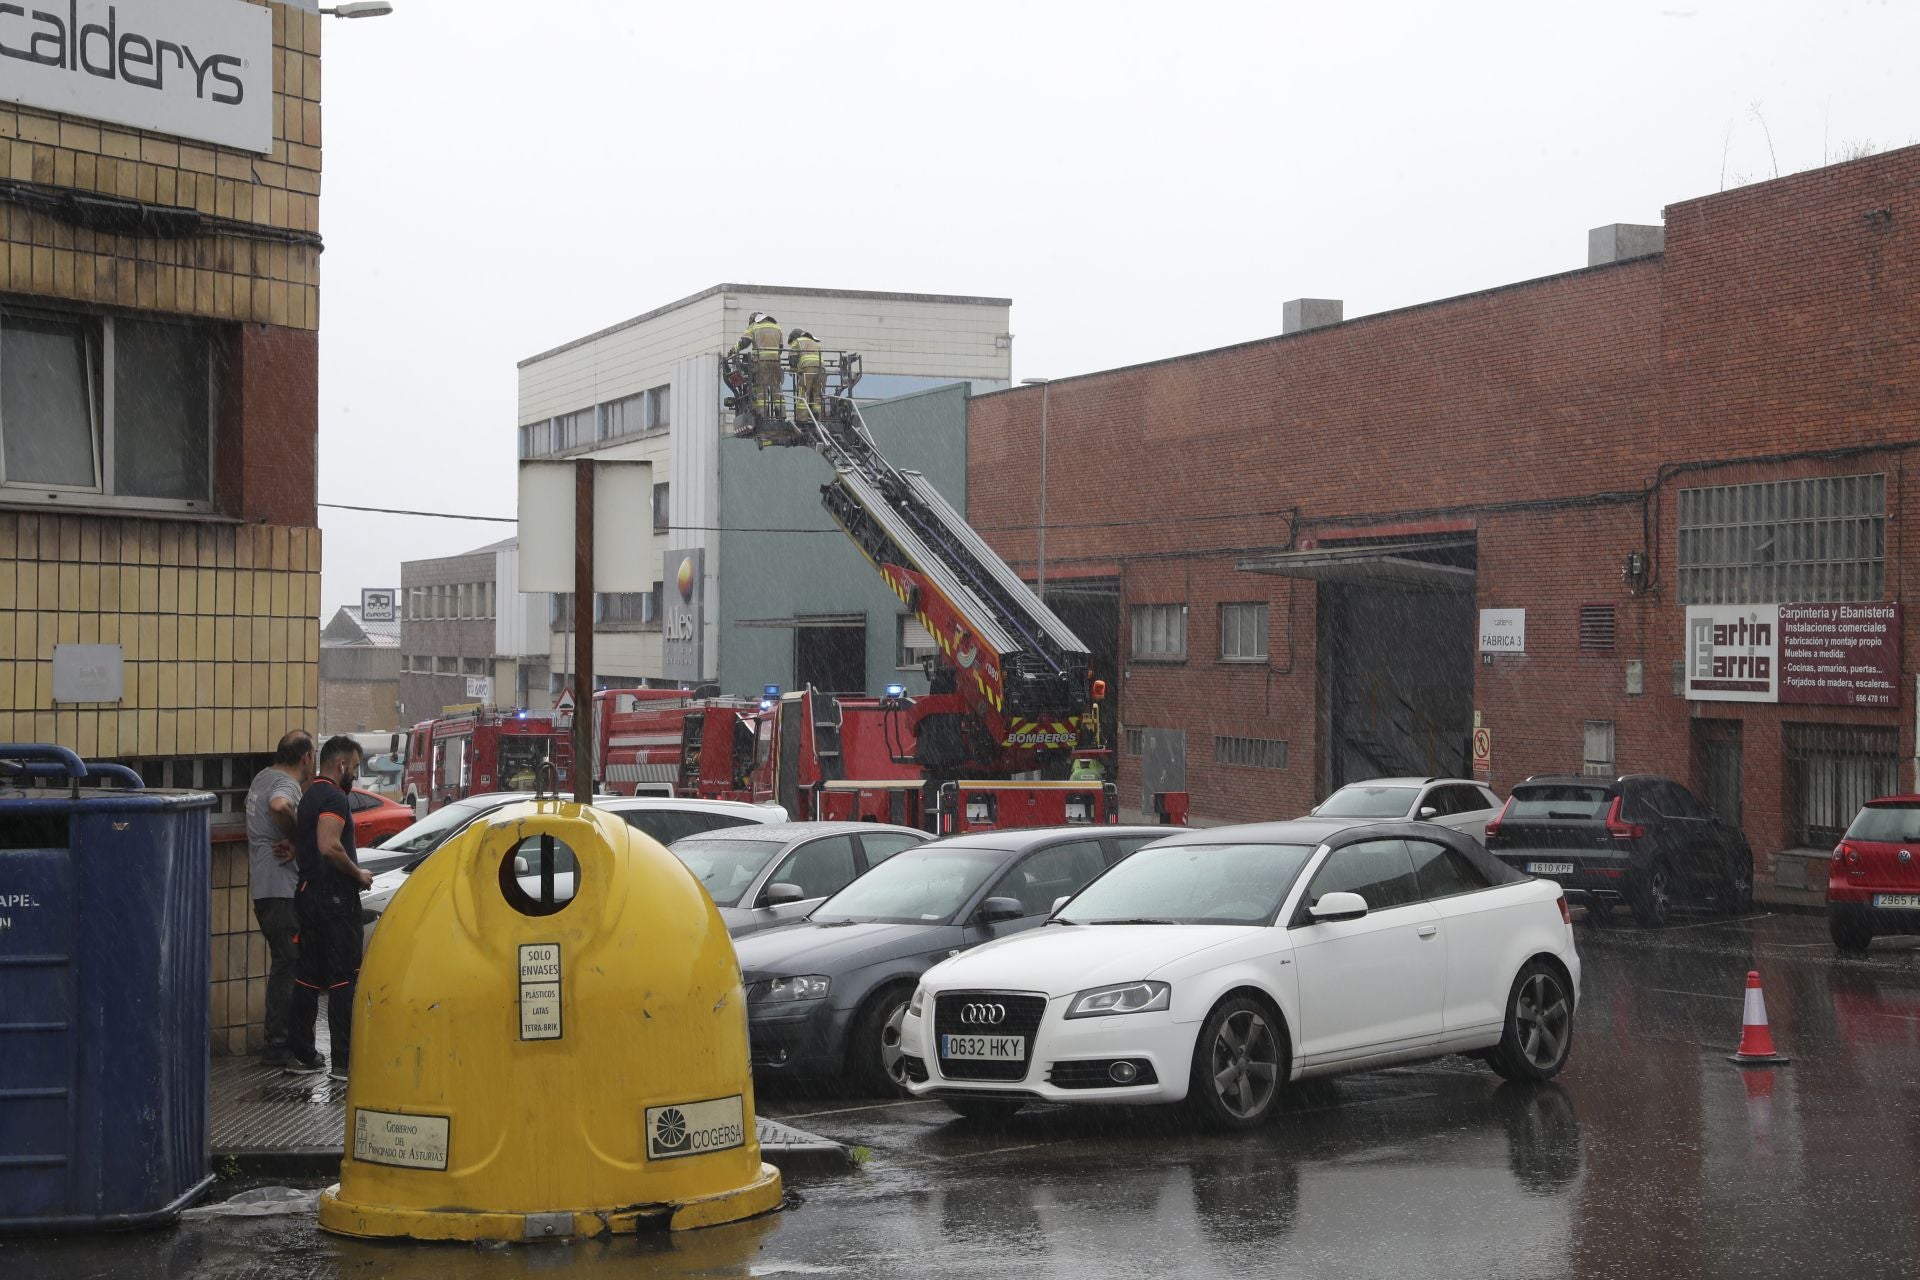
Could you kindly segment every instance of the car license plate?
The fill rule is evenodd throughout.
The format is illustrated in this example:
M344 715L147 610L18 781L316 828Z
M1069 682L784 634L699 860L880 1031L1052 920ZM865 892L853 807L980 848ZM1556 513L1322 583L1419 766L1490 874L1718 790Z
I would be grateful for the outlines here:
M942 1059L1001 1061L1021 1062L1025 1056L1025 1038L1018 1036L993 1036L943 1035L942 1040Z
M1883 894L1874 895L1874 906L1884 908L1907 908L1920 909L1920 894Z
M1570 862L1528 862L1527 867L1528 874L1541 875L1571 875L1574 871L1574 865Z

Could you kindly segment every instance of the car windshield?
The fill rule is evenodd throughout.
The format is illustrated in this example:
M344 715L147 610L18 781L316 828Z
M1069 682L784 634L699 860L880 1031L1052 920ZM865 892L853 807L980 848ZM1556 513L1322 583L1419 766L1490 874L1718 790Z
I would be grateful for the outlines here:
M1314 810L1314 815L1322 817L1385 818L1403 817L1410 813L1418 787L1356 784L1341 788Z
M735 905L758 875L784 846L780 840L693 837L676 841L669 849L700 879L715 903L725 906Z
M1605 785L1555 784L1551 785L1516 787L1506 816L1509 820L1528 819L1599 820L1604 818L1610 803L1609 790Z
M1874 804L1863 808L1846 831L1844 839L1868 842L1908 843L1920 843L1920 804Z
M501 800L491 797L485 800L460 801L445 806L399 832L380 847L383 855L423 856L433 851L450 836L481 814L500 806Z
M1158 922L1184 924L1265 925L1272 920L1314 847L1308 845L1267 843L1207 845L1183 844L1150 847L1139 851L1088 886L1056 917L1068 923L1090 925L1124 922Z
M930 923L950 921L1006 861L1007 850L969 846L935 844L904 851L860 877L826 901L808 918L817 923L875 920L900 923Z

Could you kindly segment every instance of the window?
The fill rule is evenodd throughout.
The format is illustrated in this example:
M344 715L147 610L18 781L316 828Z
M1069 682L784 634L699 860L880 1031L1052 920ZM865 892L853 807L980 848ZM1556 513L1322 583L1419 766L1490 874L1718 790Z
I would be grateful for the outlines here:
M1371 912L1410 904L1419 900L1420 895L1409 853L1403 840L1388 839L1361 842L1334 850L1312 880L1304 901L1313 905L1330 892L1355 892L1364 898Z
M1615 724L1610 721L1586 721L1584 725L1582 774L1590 776L1612 777L1615 773Z
M1615 605L1608 603L1582 605L1579 614L1579 650L1584 653L1610 653L1615 649L1616 627Z
M436 659L436 666L437 674L448 675L459 675L459 658L451 656L443 656Z
M1680 604L1818 602L1881 599L1885 584L1885 475L1869 474L1682 490L1679 495L1679 600Z
M1215 736L1214 741L1214 758L1216 763L1246 767L1274 769L1286 769L1288 746L1287 741L1240 737Z
M489 674L489 663L483 658L464 658L462 664L462 670L465 675L481 676Z
M545 419L522 425L519 429L519 445L518 456L523 459L545 456L552 452L550 422Z
M574 628L574 620L575 610L573 593L549 593L549 626L551 630L571 632Z
M657 627L659 622L656 606L656 597L650 592L600 594L596 598L596 616L598 620L611 626L632 628Z
M477 585L480 602L478 609L478 616L485 618L495 618L496 596L496 585L492 582L485 582Z
M120 317L91 317L0 308L0 486L24 491L15 496L35 501L85 495L97 501L204 509L210 505L213 433L213 337L208 327Z
M871 868L905 850L924 842L921 838L902 833L861 833L860 840L864 852L867 867Z
M938 646L931 634L918 618L911 615L901 615L897 620L897 647L896 668L900 670L921 670L925 661L938 658Z
M1059 897L1075 894L1106 868L1099 840L1079 840L1051 846L1028 856L996 884L988 895L1014 898L1022 904L1023 916L1048 914Z
M1489 887L1486 877L1456 850L1441 844L1419 840L1406 840L1405 844L1413 861L1417 886L1422 897L1430 900L1448 897Z
M1796 843L1805 847L1832 848L1867 800L1897 791L1899 758L1898 729L1832 725L1788 724L1783 726L1787 751Z
M1123 733L1124 749L1126 756L1137 757L1143 754L1144 743L1144 730L1139 728L1126 728Z
M855 867L851 836L839 835L812 841L794 850L771 875L767 884L782 883L797 885L806 899L822 897L835 893L854 879ZM763 889L761 905L767 905Z
M1135 658L1166 660L1185 660L1187 607L1183 604L1134 605L1132 612L1132 654Z
M1220 658L1230 661L1264 661L1268 656L1268 635L1269 605L1264 602L1224 604L1220 606Z
M599 439L604 440L613 440L641 434L644 429L644 394L637 394L608 402L599 406Z
M350 813L360 813L379 806L381 802L379 797L356 790L350 790L347 797Z
M667 432L670 426L670 384L664 384L650 389L644 393L646 402L646 430L648 434L657 434Z
M653 528L655 533L667 533L670 529L670 502L669 497L670 483L662 482L653 485L652 492L653 516Z

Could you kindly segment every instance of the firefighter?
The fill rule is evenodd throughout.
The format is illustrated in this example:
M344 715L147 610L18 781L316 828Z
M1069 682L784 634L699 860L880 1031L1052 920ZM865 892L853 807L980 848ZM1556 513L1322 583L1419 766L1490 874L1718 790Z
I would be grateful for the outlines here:
M824 370L819 342L809 331L795 326L788 335L787 348L790 362L794 372L794 414L796 422L804 420L818 423L824 418ZM804 401L806 408L804 415L801 406Z
M757 416L778 420L785 417L783 398L781 394L782 368L782 337L776 320L763 312L755 311L750 319L745 336L754 349L754 411Z

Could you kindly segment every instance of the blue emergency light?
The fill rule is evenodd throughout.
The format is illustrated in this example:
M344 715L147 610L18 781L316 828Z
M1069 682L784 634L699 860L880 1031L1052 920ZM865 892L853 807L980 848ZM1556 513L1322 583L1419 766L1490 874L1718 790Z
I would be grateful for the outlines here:
M885 686L884 696L888 699L902 699L905 695L905 688L903 684L896 683Z
M776 684L769 684L763 687L763 699L771 701L780 698L782 690L780 686Z

